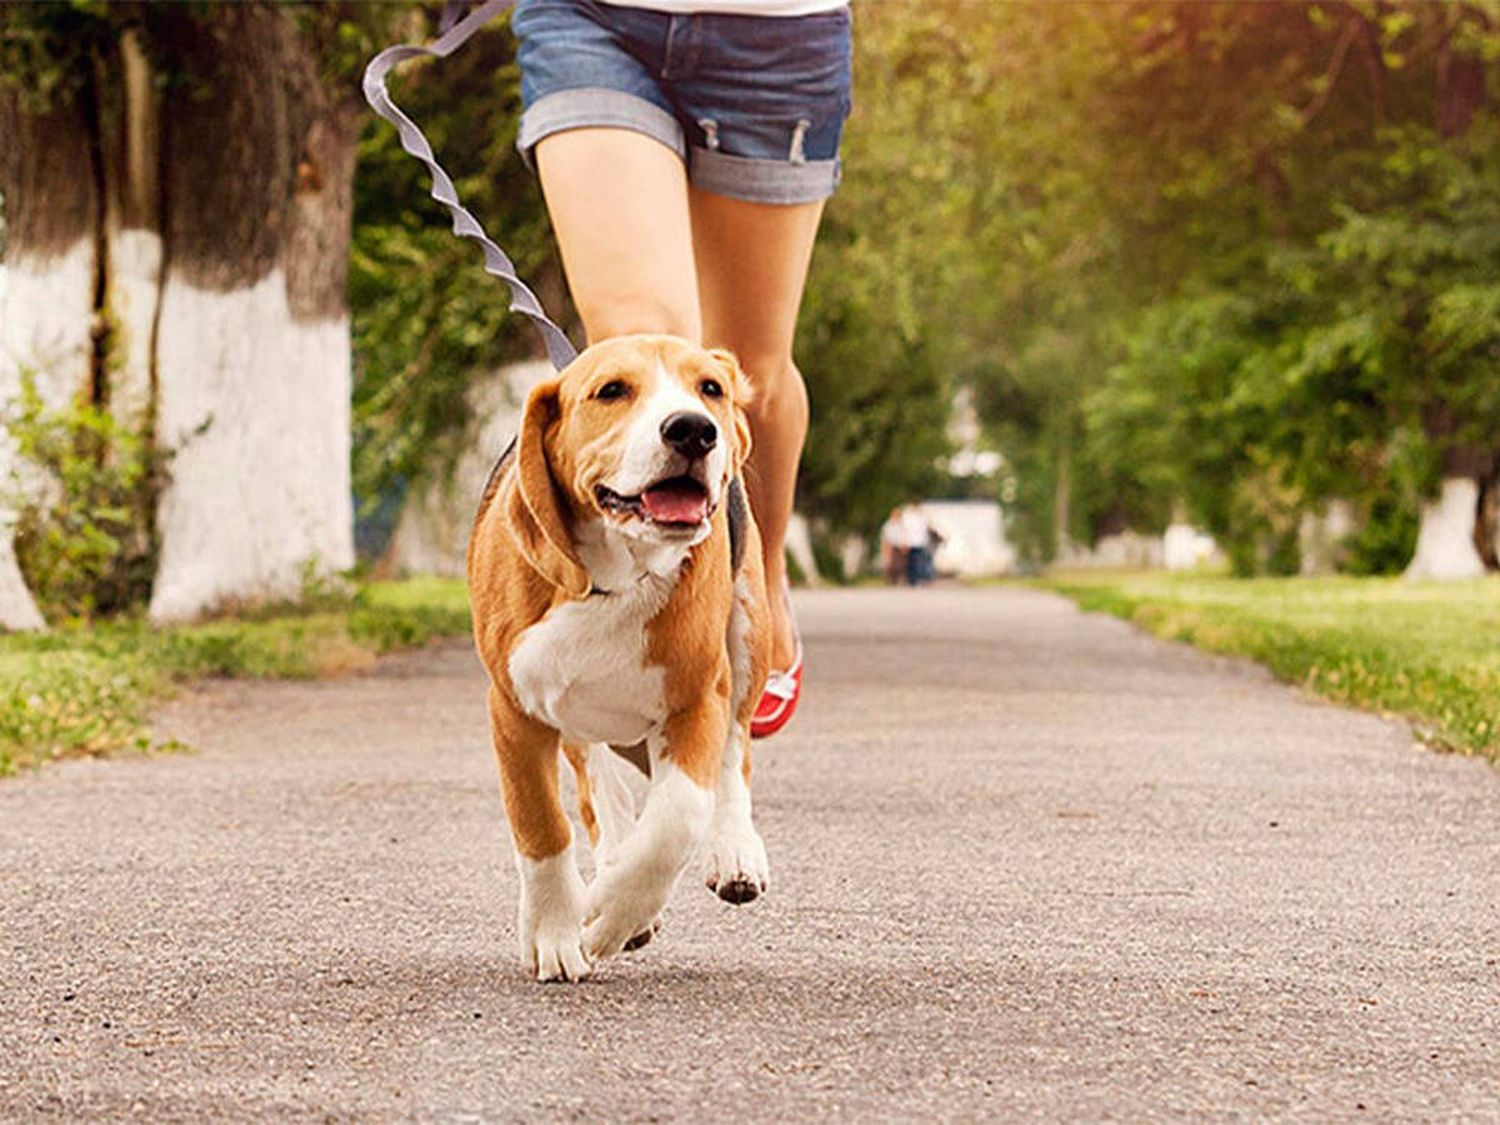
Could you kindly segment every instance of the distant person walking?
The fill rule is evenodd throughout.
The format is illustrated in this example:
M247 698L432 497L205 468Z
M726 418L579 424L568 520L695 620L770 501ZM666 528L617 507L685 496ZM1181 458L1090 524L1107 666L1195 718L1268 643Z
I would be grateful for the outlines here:
M762 537L774 628L772 674L754 732L769 734L790 716L801 684L801 651L787 598L784 542L808 420L807 391L791 354L796 318L823 205L839 180L838 147L850 105L851 14L843 0L522 0L513 15L525 108L517 146L539 174L569 283L590 342L634 332L668 333L735 352L754 389L749 411L754 447L744 480Z
M934 576L934 551L941 541L927 516L919 504L909 503L893 509L882 529L881 538L885 574L889 583L916 586L929 584Z
M888 585L902 585L906 580L906 538L901 519L902 507L898 506L892 509L881 529L880 542L883 574Z

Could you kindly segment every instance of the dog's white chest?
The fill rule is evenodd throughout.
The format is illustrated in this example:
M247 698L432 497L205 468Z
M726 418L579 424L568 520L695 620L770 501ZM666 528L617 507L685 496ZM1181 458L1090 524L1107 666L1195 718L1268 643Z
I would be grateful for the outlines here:
M665 601L654 589L591 598L554 607L543 619L522 633L509 659L509 670L516 697L527 712L559 730L568 741L631 744L646 738L665 718L664 668L647 664L646 625Z

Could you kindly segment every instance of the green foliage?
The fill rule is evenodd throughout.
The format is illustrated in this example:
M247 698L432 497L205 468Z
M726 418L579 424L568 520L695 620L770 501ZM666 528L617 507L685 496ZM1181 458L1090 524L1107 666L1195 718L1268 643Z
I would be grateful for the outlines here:
M100 753L132 745L148 748L150 740L144 729L146 703L160 688L160 677L150 668L132 661L112 661L87 651L59 651L40 653L5 651L0 656L0 777L54 756Z
M1083 608L1120 616L1162 637L1186 641L1211 651L1250 657L1267 665L1275 675L1326 698L1408 718L1422 738L1441 748L1483 755L1500 761L1500 578L1449 584L1418 584L1388 579L1228 579L1149 574L1072 574L1051 577L1042 584L1076 599Z
M1210 528L1245 574L1295 570L1295 531L1300 514L1338 496L1378 523L1356 542L1352 566L1400 569L1420 501L1456 457L1483 464L1500 434L1499 295L1492 279L1500 232L1500 131L1455 76L1476 57L1492 70L1499 38L1475 7L1408 5L1377 18L1366 6L1145 4L1106 13L1085 5L1064 16L1084 25L1119 21L1090 58L1072 56L1074 89L1045 112L1073 124L1084 114L1096 130L1088 152L1068 154L1081 188L1097 201L1094 238L1107 253L1072 273L1076 289L1089 291L1089 315L1106 325L1092 335L1103 361L1058 410L1037 410L1032 391L1028 433L1046 438L1073 411L1081 415L1084 472L1071 475L1073 510L1109 518L1151 531L1176 510ZM1032 487L1021 495L1034 514L1044 501L1036 486L1068 448L1048 438L1033 441ZM1013 379L1023 390L1080 369L1060 352L1040 365L1040 378ZM1043 310L1028 334L1077 332L1072 316ZM995 396L1001 433L1016 415L1011 393ZM1062 209L1044 221L1068 229L1082 213Z
M148 600L157 556L154 532L154 502L164 482L168 457L140 435L117 423L105 408L77 401L55 410L46 408L31 375L23 375L19 395L4 421L19 459L0 495L0 505L14 510L15 553L22 572L42 612L51 621L108 615L143 605Z
M465 635L470 627L466 591L462 582L428 580L410 583L373 583L339 602L327 597L317 609L163 629L132 619L63 628L49 634L0 636L0 777L60 757L110 753L124 749L160 749L147 728L150 709L178 683L206 677L305 678L334 675L367 668L375 654L421 646L438 637Z
M0 83L12 86L26 101L27 109L40 112L56 101L70 99L89 81L95 53L108 48L133 18L121 5L114 9L104 0L69 0L65 3L31 4L7 4L0 7Z
M943 427L947 417L949 384L931 349L921 340L892 339L878 302L871 303L863 281L846 286L844 277L825 276L809 297L801 346L814 419L802 462L802 510L838 529L874 533L894 506L930 492L940 478L939 459L948 449Z
M1389 495L1378 495L1372 501L1357 530L1348 542L1349 558L1343 569L1351 575L1364 576L1398 573L1412 556L1418 536L1418 520L1414 508Z
M914 343L941 373L933 391L967 383L1017 479L1009 520L1026 557L1045 560L1059 544L1127 526L1159 531L1175 512L1209 526L1245 573L1295 570L1298 518L1336 496L1378 521L1352 565L1399 567L1396 550L1446 458L1495 443L1499 296L1491 276L1499 234L1496 126L1456 77L1476 58L1491 70L1500 51L1493 23L1473 6L1250 4L982 5L891 1L870 9L860 28L857 105L845 156L850 174L831 208L803 323L804 351L848 334L837 362L812 368L815 436L828 451L809 455L807 489L814 503L845 494L833 462L881 441L880 401L898 394L879 373ZM825 421L853 405L874 415L870 426ZM887 326L862 343L859 322L876 309ZM856 388L825 389L818 380L834 370ZM871 296L857 303L836 298L840 287Z

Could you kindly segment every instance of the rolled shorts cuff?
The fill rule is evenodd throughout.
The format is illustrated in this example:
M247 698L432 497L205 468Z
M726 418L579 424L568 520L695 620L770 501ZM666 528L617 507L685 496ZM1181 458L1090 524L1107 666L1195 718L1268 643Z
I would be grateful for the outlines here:
M671 149L682 159L687 159L686 138L682 127L670 113L643 97L607 87L581 87L557 91L545 95L526 108L522 116L516 146L528 168L535 172L532 150L546 136L573 129L591 127L612 127L630 129L651 137Z
M693 186L703 191L749 202L786 205L821 201L833 195L841 177L841 163L837 158L796 162L779 159L741 157L702 147L694 147L690 158L689 177Z

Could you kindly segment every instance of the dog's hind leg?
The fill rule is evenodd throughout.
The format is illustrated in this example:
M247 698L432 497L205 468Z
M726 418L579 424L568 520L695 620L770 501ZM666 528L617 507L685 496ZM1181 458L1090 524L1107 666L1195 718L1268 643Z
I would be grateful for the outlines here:
M632 777L640 773L649 776L649 764L641 771L617 750L605 744L594 744L589 751L588 766L593 794L594 814L598 826L594 849L596 867L601 870L615 861L620 846L636 822L636 808L634 795L630 787ZM652 924L627 940L622 948L622 952L632 952L648 944L660 929L659 916Z
M636 822L635 800L630 787L631 767L606 744L600 743L589 747L587 768L593 797L594 814L598 826L594 852L601 867L613 862L621 844Z
M630 764L616 750L603 743L586 746L564 743L564 751L575 773L581 818L589 835L595 859L596 872L602 870L612 862L619 846L635 823L636 813L634 796L629 786ZM660 929L659 919L626 941L621 951L630 952L647 945Z
M737 722L731 725L717 788L716 807L708 841L705 884L724 901L736 905L750 903L769 888L768 861L765 846L752 821L749 781L749 730L747 724Z
M746 560L748 573L739 579L726 640L733 671L731 704L733 717L724 746L716 788L716 803L707 849L704 883L722 899L737 906L752 901L768 889L769 878L766 848L752 821L750 786L750 721L764 684L769 649L765 641L768 622L754 591L764 589L758 581L758 550L755 558Z
M727 721L727 699L711 696L668 718L661 734L650 739L652 772L650 789L639 819L620 845L611 862L601 868L589 890L584 944L592 957L611 956L653 927L680 875L702 848L713 812L717 754L723 743Z

